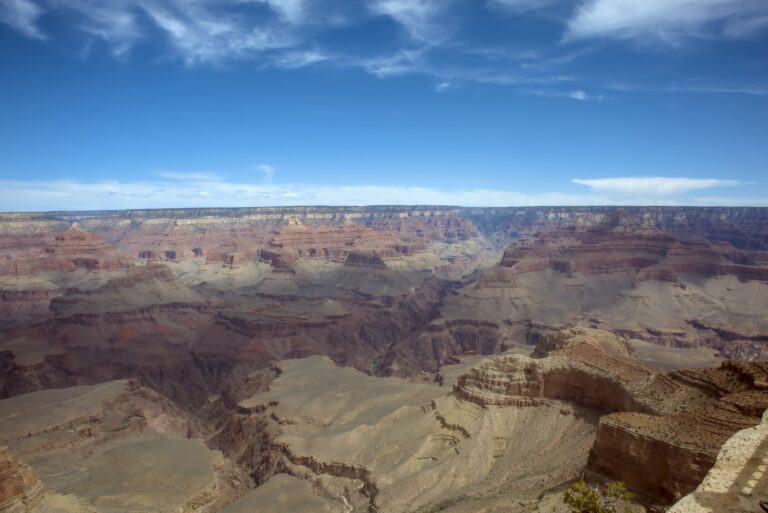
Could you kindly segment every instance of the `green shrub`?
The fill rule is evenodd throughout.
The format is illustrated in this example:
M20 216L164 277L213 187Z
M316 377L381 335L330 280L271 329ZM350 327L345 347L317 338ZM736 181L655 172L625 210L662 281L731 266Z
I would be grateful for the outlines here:
M571 486L564 494L564 503L568 505L573 513L631 513L630 502L634 496L626 487L624 483L620 481L607 483L602 490L588 486L583 479Z

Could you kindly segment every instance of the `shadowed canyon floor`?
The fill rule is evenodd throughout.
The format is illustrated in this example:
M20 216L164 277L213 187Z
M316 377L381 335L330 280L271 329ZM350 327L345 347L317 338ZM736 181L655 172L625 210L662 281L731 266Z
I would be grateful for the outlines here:
M466 209L445 207L312 208L226 209L25 214L0 214L0 444L0 511L300 511L381 512L560 511L563 487L585 473L590 480L623 479L647 507L662 507L694 491L717 461L721 448L734 434L757 425L768 403L768 213L767 209L641 208Z

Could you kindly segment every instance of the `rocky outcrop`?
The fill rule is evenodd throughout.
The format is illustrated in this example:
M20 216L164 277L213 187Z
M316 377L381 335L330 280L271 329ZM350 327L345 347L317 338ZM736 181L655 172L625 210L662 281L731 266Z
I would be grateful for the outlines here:
M458 396L483 406L524 405L550 404L554 401L567 401L581 407L604 413L628 410L648 410L646 406L637 401L634 393L638 384L652 377L653 372L630 360L621 345L613 348L619 352L610 354L604 345L615 341L611 340L601 341L599 332L578 332L569 338L566 345L545 358L535 359L519 355L501 355L485 361L458 378L454 386L454 391Z
M721 446L736 432L759 422L761 413L768 407L768 364L751 364L727 362L717 369L687 370L656 377L637 392L638 400L652 410L650 414L622 412L602 417L590 459L590 468L621 480L655 500L668 504L691 492L701 481L714 463Z
M25 513L33 510L43 499L43 487L31 468L17 460L11 453L7 447L0 446L0 511L4 513Z
M736 513L761 511L761 504L768 504L768 434L768 411L766 411L760 425L737 432L721 448L714 465L696 490L683 498L667 511L670 513Z
M668 374L653 371L632 360L621 340L599 331L579 330L566 334L565 341L544 358L533 359L518 355L501 355L485 361L457 379L453 389L457 396L485 407L551 405L561 400L601 416L589 460L589 469L626 483L654 502L668 504L693 490L712 466L720 447L733 433L756 423L768 405L768 363L725 362L719 369L699 369L678 371Z

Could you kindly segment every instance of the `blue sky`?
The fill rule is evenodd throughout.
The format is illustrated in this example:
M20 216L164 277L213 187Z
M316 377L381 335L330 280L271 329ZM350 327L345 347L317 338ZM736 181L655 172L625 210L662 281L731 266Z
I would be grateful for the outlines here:
M760 0L116 0L3 0L0 4L0 211L28 210L334 204L439 204L484 205L663 204L768 206L768 2Z

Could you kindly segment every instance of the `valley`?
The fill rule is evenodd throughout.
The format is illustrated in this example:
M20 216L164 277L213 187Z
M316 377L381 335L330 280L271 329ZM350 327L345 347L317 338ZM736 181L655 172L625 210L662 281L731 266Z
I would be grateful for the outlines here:
M710 472L730 472L717 457L733 436L760 425L768 400L768 210L758 208L626 207L455 208L393 206L99 211L0 214L0 456L0 512L166 512L323 511L383 513L563 511L562 491L583 475L593 482L623 480L637 496L636 507L659 512L692 493L706 496Z

